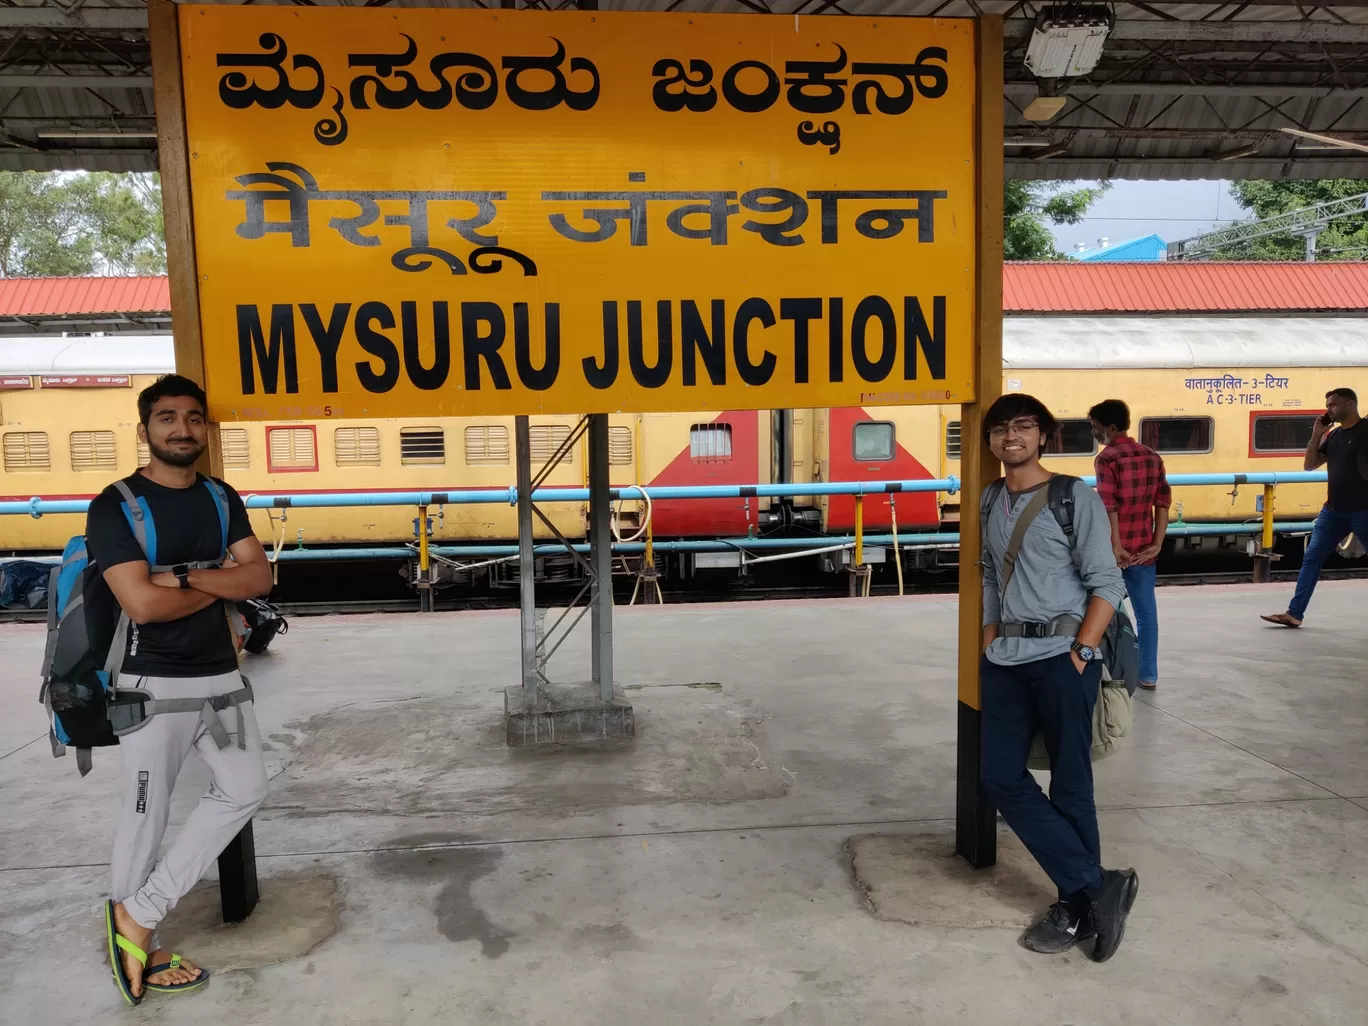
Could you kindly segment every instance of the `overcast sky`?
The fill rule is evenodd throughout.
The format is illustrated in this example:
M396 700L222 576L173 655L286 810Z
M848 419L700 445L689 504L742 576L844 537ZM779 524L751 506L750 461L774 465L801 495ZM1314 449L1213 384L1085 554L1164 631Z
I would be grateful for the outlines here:
M1079 224L1052 227L1059 249L1070 253L1080 241L1090 249L1097 248L1099 238L1105 237L1112 244L1156 233L1167 243L1186 239L1239 218L1243 212L1230 194L1228 181L1116 181L1110 191L1102 196Z

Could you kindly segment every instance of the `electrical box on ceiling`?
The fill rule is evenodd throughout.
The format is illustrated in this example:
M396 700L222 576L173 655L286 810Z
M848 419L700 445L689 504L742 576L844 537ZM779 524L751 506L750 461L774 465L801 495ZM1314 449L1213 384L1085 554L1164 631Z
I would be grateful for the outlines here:
M1072 8L1067 14L1047 11L1038 17L1028 44L1025 66L1038 78L1054 79L1076 77L1089 74L1097 64L1112 24L1112 13L1105 7Z

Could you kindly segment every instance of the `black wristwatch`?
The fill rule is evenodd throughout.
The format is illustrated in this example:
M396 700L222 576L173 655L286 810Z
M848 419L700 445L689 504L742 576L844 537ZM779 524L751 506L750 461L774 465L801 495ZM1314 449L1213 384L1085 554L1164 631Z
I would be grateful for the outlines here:
M1071 646L1071 651L1075 653L1085 662L1090 662L1097 658L1097 653L1095 649L1076 641Z
M190 567L186 564L179 564L172 567L171 571L178 581L181 590L190 590L190 585L188 576Z

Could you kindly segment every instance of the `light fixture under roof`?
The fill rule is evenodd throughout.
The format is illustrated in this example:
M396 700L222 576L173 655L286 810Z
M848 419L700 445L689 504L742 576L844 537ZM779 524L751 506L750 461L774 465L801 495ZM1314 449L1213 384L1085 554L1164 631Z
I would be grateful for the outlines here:
M1061 96L1046 95L1042 92L1025 107L1022 113L1023 118L1028 121L1040 123L1048 122L1058 115L1067 103L1067 97Z

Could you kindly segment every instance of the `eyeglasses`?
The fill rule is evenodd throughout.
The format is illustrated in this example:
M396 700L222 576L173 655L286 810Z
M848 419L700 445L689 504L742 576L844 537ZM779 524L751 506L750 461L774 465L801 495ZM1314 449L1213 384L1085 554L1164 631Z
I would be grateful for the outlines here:
M1003 438L1009 433L1021 435L1040 428L1038 420L1029 418L1019 418L1007 424L1000 424L992 427L989 432L990 438L997 439Z

